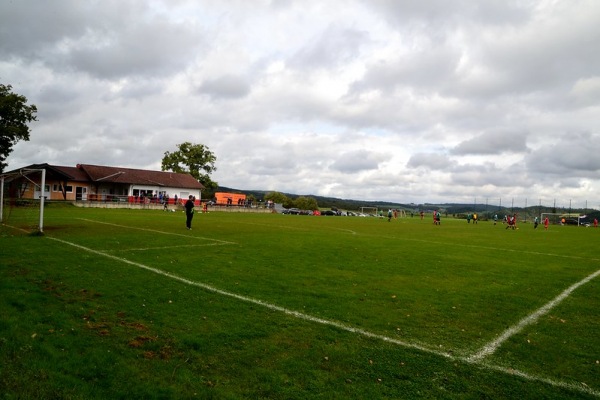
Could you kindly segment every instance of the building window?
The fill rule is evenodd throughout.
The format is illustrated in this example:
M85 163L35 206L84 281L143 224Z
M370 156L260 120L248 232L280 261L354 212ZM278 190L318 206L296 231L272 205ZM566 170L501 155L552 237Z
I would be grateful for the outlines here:
M53 186L53 191L60 191L62 192L63 185L59 185L55 184ZM73 191L73 187L70 185L66 185L65 187L66 189L66 193L72 193Z

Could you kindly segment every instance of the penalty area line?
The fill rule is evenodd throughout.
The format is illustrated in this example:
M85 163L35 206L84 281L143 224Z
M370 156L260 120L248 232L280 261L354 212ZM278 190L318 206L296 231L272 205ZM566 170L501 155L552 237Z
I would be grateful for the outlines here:
M226 244L237 244L237 243L210 238L195 236L186 235L177 233L167 232L145 228L135 227L105 222L83 218L77 218L80 220L100 224L124 228L128 229L132 229L162 234L167 235L178 236L188 238L203 240L207 240L219 243Z
M204 244L198 244L182 245L166 246L156 247L136 248L126 249L112 250L114 249L108 250L98 250L104 252L119 252L138 251L142 251L161 250L179 248L201 247L205 247L220 246L228 245L230 243L208 243Z

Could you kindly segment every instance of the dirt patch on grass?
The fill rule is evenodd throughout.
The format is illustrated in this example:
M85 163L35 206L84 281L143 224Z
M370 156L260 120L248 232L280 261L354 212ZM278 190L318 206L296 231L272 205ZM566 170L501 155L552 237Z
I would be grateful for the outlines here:
M128 343L129 347L135 348L139 348L143 346L146 342L150 342L155 340L156 339L148 336L137 336L132 340Z

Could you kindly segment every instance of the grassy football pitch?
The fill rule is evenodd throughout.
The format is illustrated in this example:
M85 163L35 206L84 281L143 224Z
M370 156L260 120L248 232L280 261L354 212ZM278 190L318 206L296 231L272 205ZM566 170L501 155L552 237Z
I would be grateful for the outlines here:
M145 210L82 209L51 204L46 208L44 236L27 234L37 222L36 210L14 208L0 230L0 398L129 398L304 399L447 398L600 398L600 257L597 252L600 229L552 225L548 231L522 223L516 231L486 221L475 224L443 217L440 226L433 226L430 217L392 219L213 212L195 215L191 232L185 229L184 214Z

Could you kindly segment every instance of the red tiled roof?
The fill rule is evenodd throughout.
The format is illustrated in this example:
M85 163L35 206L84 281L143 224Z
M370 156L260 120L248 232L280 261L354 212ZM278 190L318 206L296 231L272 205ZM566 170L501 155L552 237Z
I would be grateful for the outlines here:
M34 164L21 168L21 170L32 170L45 169L47 179L53 179L74 181L87 182L90 180L86 173L74 167L62 166L50 165L46 163L42 164ZM15 170L10 172L16 172L20 170Z
M145 185L204 190L204 186L189 174L146 170L126 168L83 164L78 164L77 167L59 166L45 164L34 164L22 169L46 169L47 178L80 182L91 182L101 183L106 182L110 183L129 184ZM17 169L10 172L17 172Z
M61 166L48 166L54 169L69 177L69 180L74 181L85 181L85 182L89 181L87 174L83 171L75 167Z
M171 172L156 171L115 167L91 165L85 164L78 164L77 169L86 173L93 182L106 182L126 184L137 184L196 189L202 189L205 187L189 174L183 174Z

